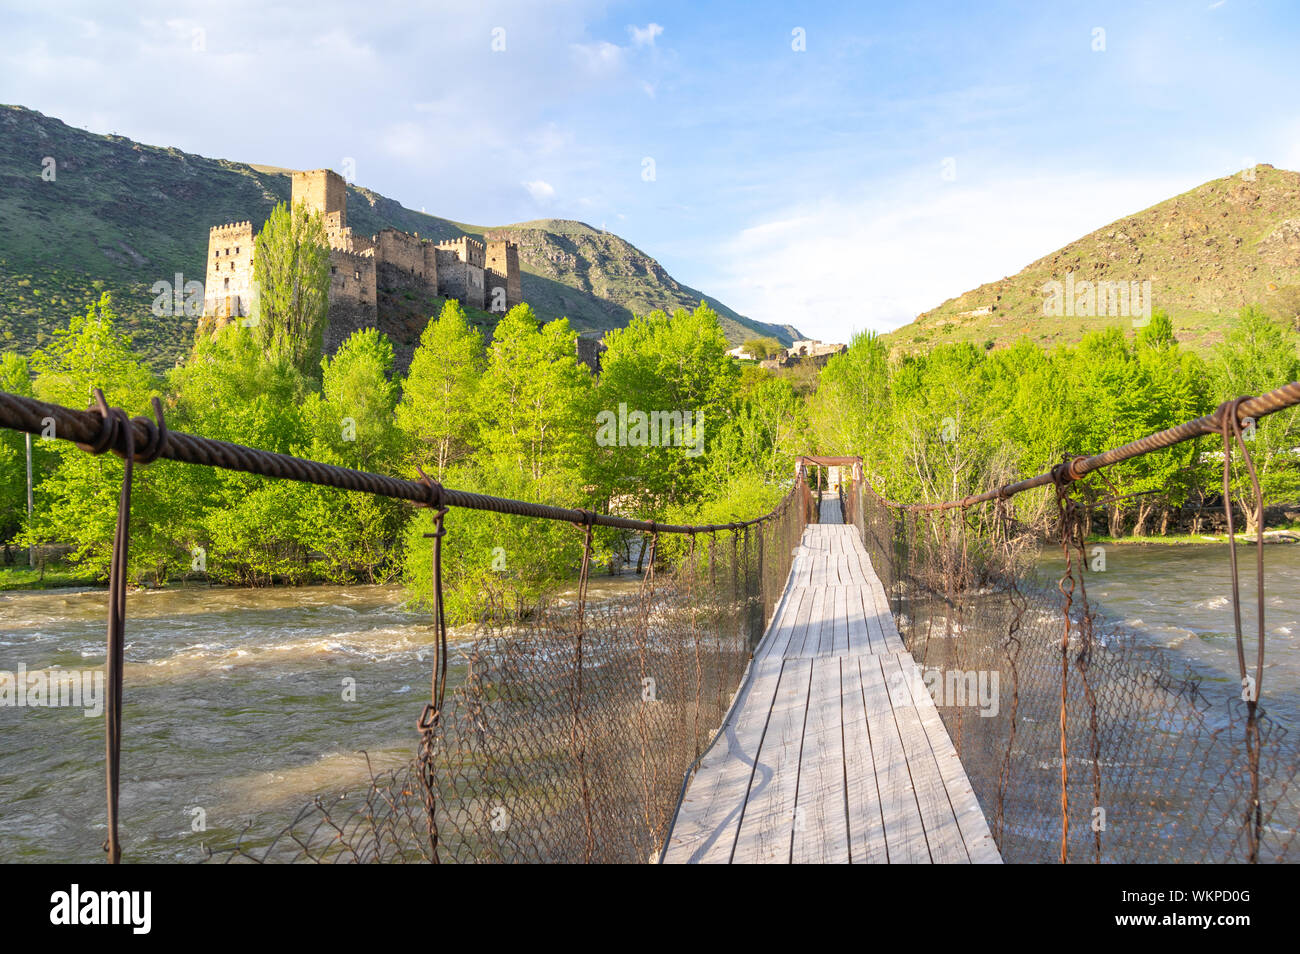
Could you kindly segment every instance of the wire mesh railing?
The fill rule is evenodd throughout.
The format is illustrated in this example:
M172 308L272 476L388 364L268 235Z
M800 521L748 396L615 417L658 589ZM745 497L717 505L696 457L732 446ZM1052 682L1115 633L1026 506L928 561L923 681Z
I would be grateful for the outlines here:
M1068 458L1049 473L958 501L907 505L884 499L863 479L846 495L847 518L856 525L889 597L893 615L907 648L926 673L926 680L1006 862L1236 862L1293 861L1300 857L1300 754L1296 737L1266 713L1263 704L1265 582L1262 527L1256 532L1256 652L1250 660L1243 628L1229 479L1234 448L1239 451L1262 514L1262 496L1243 434L1243 422L1300 403L1300 384L1293 383L1261 397L1226 402L1216 413L1097 456ZM1222 436L1230 576L1240 683L1211 682L1088 602L1083 505L1071 495L1075 482L1108 465L1209 433ZM1016 519L1015 495L1054 485L1057 499L1055 526L1024 524ZM1045 581L1052 565L1062 571L1055 587Z
M721 722L781 593L810 505L810 491L800 478L774 511L754 519L718 525L673 525L457 491L424 477L413 481L343 468L168 430L157 400L154 420L128 417L97 394L98 408L85 412L0 392L0 426L75 442L90 454L112 451L125 460L111 565L106 660L106 728L107 852L110 863L120 861L119 812L126 594L133 468L162 458L386 496L434 509L436 529L432 536L436 639L430 699L413 723L419 750L405 766L372 774L369 784L350 792L321 792L285 824L247 827L235 844L210 846L210 858L220 861L307 862L646 862L663 844L683 776ZM472 635L456 644L461 681L449 686L450 645L442 592L444 537L454 533L455 513L467 509L572 523L580 535L577 594L525 603L505 590L481 592ZM588 588L596 526L641 534L647 551L646 571L636 592L589 602ZM670 557L660 545L669 536L677 540Z
M235 844L213 848L220 861L644 862L657 856L672 820L683 778L722 722L782 589L815 496L801 474L778 508L755 520L708 526L668 525L452 490L428 479L400 480L169 431L157 404L152 422L106 406L85 412L0 393L0 426L75 441L89 453L115 452L125 460L110 573L106 697L107 856L117 862L126 589L133 467L163 458L381 495L432 508L437 644L429 700L416 721L418 750L410 761L350 793L322 792L286 823L247 829ZM1264 396L1230 402L1208 416L1094 457L1071 457L1048 473L959 501L906 505L880 498L863 479L836 490L843 520L856 525L885 585L898 628L914 658L947 687L935 700L1006 861L1294 861L1300 824L1296 741L1261 705L1264 658L1263 538L1257 540L1257 653L1249 666L1241 623L1235 543L1229 545L1241 686L1230 693L1206 684L1089 604L1084 573L1082 510L1070 489L1094 470L1202 435L1218 433L1224 442L1225 509L1232 541L1233 513L1227 485L1238 448L1262 513L1262 500L1241 424L1300 403L1300 382ZM581 537L575 593L524 604L507 592L483 592L471 638L457 643L456 684L449 677L450 649L441 591L443 549L459 508L571 523ZM642 535L649 560L636 592L588 600L594 528L604 526ZM1042 528L1016 520L1015 495L1053 486L1057 496L1056 538L1065 566L1055 589L1043 582ZM987 709L962 698L993 678L1000 704Z

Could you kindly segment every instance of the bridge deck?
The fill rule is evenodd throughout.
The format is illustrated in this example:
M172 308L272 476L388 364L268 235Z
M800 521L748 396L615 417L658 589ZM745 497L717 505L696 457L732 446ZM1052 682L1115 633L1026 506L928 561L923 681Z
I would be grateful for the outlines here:
M664 857L666 863L847 862L862 863L1001 862L986 821L915 662L905 650L892 619L882 585L853 527L823 522L806 528L784 593L716 744L704 757L688 788ZM838 500L823 505L824 518L838 519Z

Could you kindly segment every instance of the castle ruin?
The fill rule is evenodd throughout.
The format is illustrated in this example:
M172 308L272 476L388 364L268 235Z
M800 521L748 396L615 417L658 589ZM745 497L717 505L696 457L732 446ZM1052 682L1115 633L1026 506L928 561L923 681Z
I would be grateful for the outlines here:
M330 248L329 316L323 343L326 354L332 354L354 331L374 326L398 339L417 338L429 316L422 314L420 328L414 328L398 303L432 297L456 298L469 307L500 314L522 302L517 244L493 239L485 243L467 236L438 243L389 227L370 237L354 234L347 222L347 183L338 173L323 169L292 174L292 206L302 205L321 214ZM203 312L220 323L252 314L254 237L250 221L214 226L210 232Z

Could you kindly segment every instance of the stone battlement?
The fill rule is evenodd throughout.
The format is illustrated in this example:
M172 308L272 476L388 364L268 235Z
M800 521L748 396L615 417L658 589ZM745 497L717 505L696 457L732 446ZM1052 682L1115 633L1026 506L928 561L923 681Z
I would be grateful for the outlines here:
M347 223L347 181L331 169L292 172L291 205L301 204L322 216L330 249L330 314L324 340L326 352L332 354L353 331L376 326L390 334L420 333L428 315L423 311L410 314L419 301L436 308L435 298L458 298L467 306L501 312L522 302L517 244L502 240L483 241L467 235L437 242L389 226L369 237L353 234ZM249 313L254 245L252 222L244 221L214 226L210 229L205 314L232 318ZM420 329L410 327L411 320L422 313Z

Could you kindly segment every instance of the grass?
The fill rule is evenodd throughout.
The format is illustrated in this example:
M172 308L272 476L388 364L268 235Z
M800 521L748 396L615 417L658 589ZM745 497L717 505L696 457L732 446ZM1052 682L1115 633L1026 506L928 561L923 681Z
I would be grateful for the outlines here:
M0 567L0 592L22 590L38 590L64 587L101 585L101 581L92 574L79 567L58 563L34 569L24 566L12 566Z

